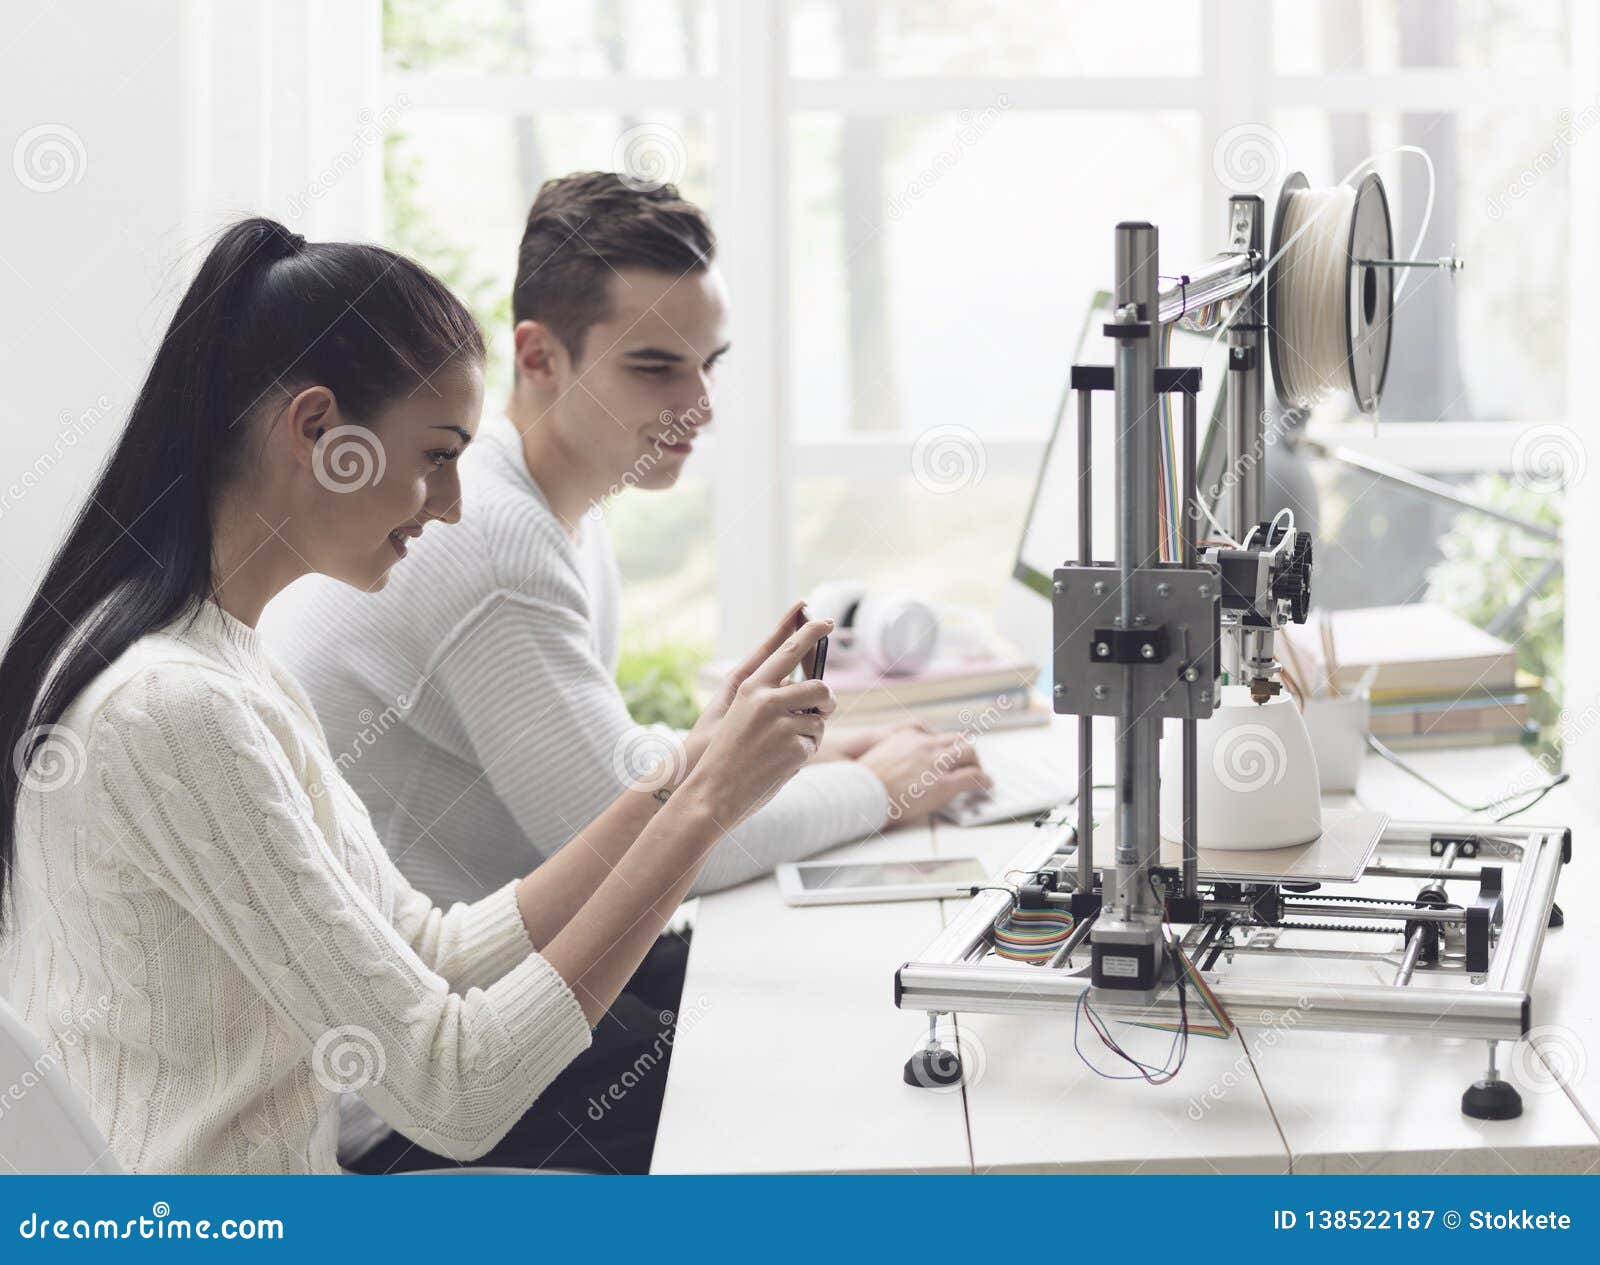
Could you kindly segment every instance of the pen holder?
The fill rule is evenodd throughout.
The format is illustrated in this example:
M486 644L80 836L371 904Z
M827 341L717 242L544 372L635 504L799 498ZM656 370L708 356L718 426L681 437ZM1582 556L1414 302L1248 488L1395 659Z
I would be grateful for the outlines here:
M1369 695L1365 692L1337 696L1319 695L1307 698L1304 703L1303 718L1310 737L1324 794L1354 792L1365 752L1370 713Z

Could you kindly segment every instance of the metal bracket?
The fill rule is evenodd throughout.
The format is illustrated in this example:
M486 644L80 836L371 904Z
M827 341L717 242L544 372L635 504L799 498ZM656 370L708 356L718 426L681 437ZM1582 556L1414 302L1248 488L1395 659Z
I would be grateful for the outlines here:
M1202 720L1211 714L1216 702L1221 581L1213 569L1164 566L1134 570L1130 581L1134 627L1122 629L1120 571L1112 565L1066 566L1053 572L1055 712L1062 714L1121 716L1125 675L1130 673L1134 685L1133 716ZM1096 631L1116 634L1116 645L1131 647L1127 661L1118 661L1112 639L1089 636ZM1149 658L1142 652L1145 645L1153 647Z
M1254 231L1261 214L1262 204L1259 198L1245 197L1234 197L1230 202L1229 249L1236 252L1250 250L1258 235Z
M1117 628L1097 628L1092 632L1090 642L1090 656L1093 661L1122 664L1161 663L1166 661L1169 650L1167 631L1164 626L1150 628L1121 629Z
M1458 846L1457 856L1460 859L1475 859L1479 852L1479 844L1476 837L1464 835L1458 838L1440 833L1430 840L1429 846L1430 856L1442 857L1450 843Z
M1500 924L1503 916L1503 871L1501 867L1484 865L1480 871L1480 884L1478 892L1466 910L1466 970L1471 973L1483 973L1489 969L1492 928Z

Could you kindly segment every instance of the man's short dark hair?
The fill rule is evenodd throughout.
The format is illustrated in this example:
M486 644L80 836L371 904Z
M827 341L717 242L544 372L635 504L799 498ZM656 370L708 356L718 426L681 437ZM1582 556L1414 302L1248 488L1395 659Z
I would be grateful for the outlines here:
M715 254L715 238L706 214L669 183L651 188L635 188L613 172L585 172L546 181L530 210L519 249L513 304L513 321L534 320L548 327L575 359L580 359L587 329L608 318L609 283L615 272L631 266L680 275L706 269Z

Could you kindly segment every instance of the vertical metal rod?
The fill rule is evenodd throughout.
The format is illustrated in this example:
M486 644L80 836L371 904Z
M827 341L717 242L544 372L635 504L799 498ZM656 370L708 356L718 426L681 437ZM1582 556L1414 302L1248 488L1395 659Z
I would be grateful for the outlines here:
M1263 385L1261 375L1260 330L1235 326L1229 333L1230 369L1227 390L1229 411L1228 459L1233 482L1230 494L1230 530L1239 542L1261 519L1265 477L1265 447L1262 437ZM1248 368L1234 367L1249 363L1253 358L1254 364Z
M1117 533L1121 626L1127 630L1135 627L1134 575L1157 562L1158 528L1155 495L1159 426L1154 381L1157 355L1159 238L1156 226L1143 222L1122 222L1115 229L1115 303L1118 325L1142 324L1142 331L1116 335L1114 379L1117 429ZM1105 906L1112 921L1143 923L1160 918L1147 878L1159 857L1159 766L1160 718L1140 715L1135 705L1135 668L1123 665L1116 763L1117 829L1115 890L1105 892Z
M1231 367L1241 335L1231 329L1228 338L1230 349L1230 366L1226 374L1225 396L1226 406L1225 456L1226 464L1222 486L1227 487L1226 506L1219 504L1228 533L1235 543L1243 543L1247 530L1246 492L1242 486L1248 476L1244 467L1247 459L1244 448L1245 416L1249 406L1243 381L1247 375ZM1221 648L1222 668L1230 685L1240 684L1243 673L1244 641L1246 634L1240 632L1236 635L1224 635Z
M1230 530L1242 544L1250 530L1262 520L1265 485L1264 400L1261 358L1262 349L1259 329L1234 328L1230 330L1230 369L1227 392L1230 409L1229 459L1233 478ZM1237 660L1230 668L1230 682L1235 685L1248 684L1253 676L1262 674L1261 661L1264 653L1270 660L1272 633L1240 629L1237 638ZM1240 369L1231 366L1253 360L1253 367Z
M1078 752L1077 873L1078 891L1089 892L1093 883L1093 813L1092 798L1093 776L1093 717L1083 713L1077 720ZM1078 521L1079 564L1087 567L1093 563L1092 468L1092 391L1080 389L1078 396Z
M1187 717L1181 723L1182 791L1182 888L1185 898L1198 896L1197 822L1197 721ZM1181 561L1184 568L1191 570L1197 566L1196 538L1197 534L1196 397L1185 391L1183 399L1182 445L1180 457L1184 491L1181 531ZM1189 653L1194 654L1193 642Z
M1265 404L1265 348L1263 336L1266 318L1265 287L1253 286L1241 301L1245 307L1231 325L1228 334L1229 370L1226 386L1228 409L1227 453L1232 484L1229 529L1240 542L1251 527L1261 520L1265 483L1265 446L1262 441ZM1237 251L1248 251L1252 259L1262 260L1265 234L1264 209L1261 199L1254 195L1238 195L1230 199L1230 247Z
M1228 478L1232 480L1227 524L1235 540L1241 542L1252 527L1261 521L1265 487L1265 342L1263 335L1266 315L1263 286L1254 286L1242 300L1246 308L1228 329L1229 369L1226 385ZM1249 684L1251 678L1261 672L1263 653L1270 669L1272 636L1241 629L1223 646L1224 664L1231 685ZM1265 231L1262 200L1253 194L1230 198L1231 248L1250 251L1253 258L1262 259Z

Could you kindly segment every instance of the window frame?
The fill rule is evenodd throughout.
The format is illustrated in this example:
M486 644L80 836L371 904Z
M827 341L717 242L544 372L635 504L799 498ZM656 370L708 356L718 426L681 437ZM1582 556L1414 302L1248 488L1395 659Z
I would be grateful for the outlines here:
M789 247L790 119L798 112L885 116L970 109L1003 95L1017 110L1127 110L1130 100L1150 109L1195 111L1204 136L1218 136L1239 120L1270 119L1274 108L1309 108L1338 112L1390 109L1449 113L1513 91L1525 104L1557 109L1573 105L1595 76L1580 66L1577 49L1594 48L1596 23L1583 5L1574 6L1570 64L1546 73L1446 68L1284 75L1273 72L1272 8L1265 0L1202 0L1200 69L1196 76L1115 76L1082 78L793 76L790 67L786 0L716 0L718 68L714 75L569 77L382 70L381 99L405 98L414 111L464 111L512 117L549 110L686 111L712 115L718 227L724 269L736 298L736 355L727 367L718 407L726 418L765 418L766 425L723 425L705 451L713 504L719 654L732 654L763 635L772 614L792 598L791 486L798 478L846 472L867 480L908 472L917 435L912 431L813 440L796 432L792 418ZM1417 422L1360 435L1340 429L1337 441L1431 474L1507 471L1518 434L1545 421ZM1227 196L1208 153L1199 153L1194 173L1206 240L1224 242ZM1045 445L1031 434L984 435L988 468L1003 471L1036 470ZM1573 154L1572 223L1600 222L1600 188ZM1576 328L1576 297L1589 289L1574 282L1569 313Z

